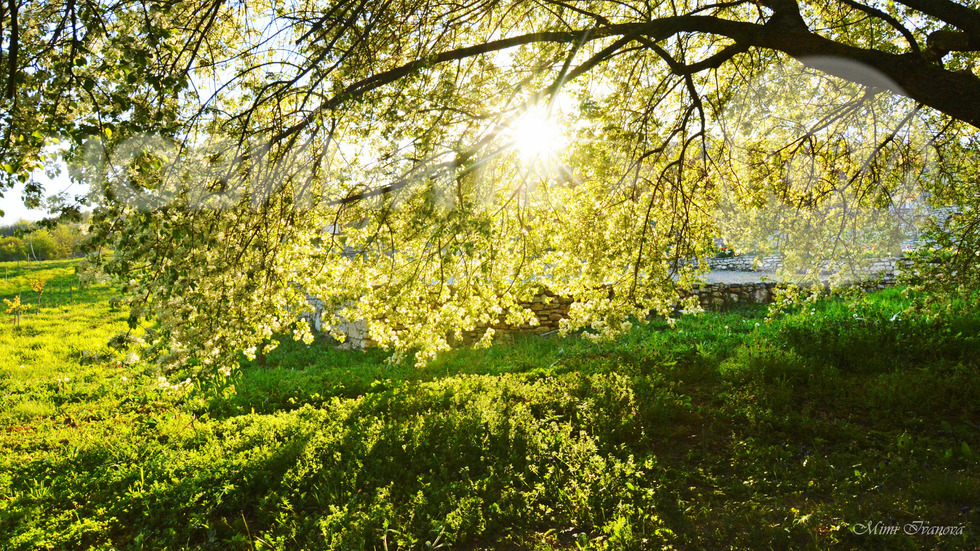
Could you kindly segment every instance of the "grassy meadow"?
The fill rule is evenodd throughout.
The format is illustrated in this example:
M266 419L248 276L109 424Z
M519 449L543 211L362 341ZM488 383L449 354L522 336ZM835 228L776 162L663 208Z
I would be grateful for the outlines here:
M674 330L657 320L612 343L594 344L575 338L517 338L485 350L458 350L424 367L385 364L383 351L339 351L324 340L309 348L287 341L261 367L247 364L230 378L192 378L140 362L123 339L128 311L110 305L116 294L107 284L77 288L74 261L0 265L0 297L37 304L27 276L48 278L39 314L32 306L15 329L12 315L3 314L0 336L0 550L69 549L534 549L972 549L980 547L980 315L902 316L907 303L899 289L885 290L854 304L838 299L806 305L768 323L764 307L682 318Z

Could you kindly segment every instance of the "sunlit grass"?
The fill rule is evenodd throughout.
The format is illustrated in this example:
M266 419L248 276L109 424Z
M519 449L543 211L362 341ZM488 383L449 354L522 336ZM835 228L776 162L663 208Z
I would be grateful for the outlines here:
M288 341L268 356L266 368L248 364L230 379L202 380L179 392L161 387L157 377L180 378L105 346L110 337L125 328L126 312L109 307L112 289L98 285L75 293L76 304L60 304L58 291L40 313L25 315L18 333L6 319L0 339L0 539L8 549L424 549L443 544L468 549L957 549L978 547L980 447L980 315L929 319L894 315L908 305L897 289L879 293L860 303L827 300L767 323L764 307L682 318L675 330L655 320L612 343L596 344L577 339L520 338L485 349L446 353L424 368L386 364L384 351L340 351L324 338L309 348ZM854 534L848 527L878 520L964 527L964 536L942 538L900 535L884 539ZM72 262L33 266L56 280L72 276ZM3 289L29 298L25 281Z
M30 307L22 317L20 329L14 328L12 316L4 315L0 325L0 348L4 353L0 358L0 369L14 380L27 380L41 376L53 378L72 376L87 353L96 355L106 352L106 343L111 336L127 329L126 318L129 312L110 306L109 300L117 294L105 284L88 284L81 288L76 273L77 259L37 263L16 262L0 263L0 274L6 272L7 277L0 281L0 298L12 298L19 295ZM27 282L29 277L45 279L46 283L41 299L40 312L36 308L38 294L31 290Z

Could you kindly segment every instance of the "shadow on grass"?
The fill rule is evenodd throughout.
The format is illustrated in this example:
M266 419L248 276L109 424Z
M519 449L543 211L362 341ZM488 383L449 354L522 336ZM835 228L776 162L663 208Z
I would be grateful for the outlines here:
M108 546L159 548L227 548L229 544L247 548L249 529L244 524L268 525L275 522L282 479L296 464L311 437L295 419L252 416L219 427L187 428L185 437L174 440L147 424L125 440L100 442L85 450L67 450L63 460L33 462L22 465L10 481L10 491L15 497L0 518L0 526L10 550L48 547L58 549L102 548Z

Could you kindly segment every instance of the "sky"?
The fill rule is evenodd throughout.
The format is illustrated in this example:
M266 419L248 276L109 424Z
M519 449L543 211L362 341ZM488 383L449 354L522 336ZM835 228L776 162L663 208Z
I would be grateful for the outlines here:
M22 198L23 184L18 184L11 189L4 191L0 201L0 209L5 213L0 220L0 227L13 224L22 219L36 221L49 216L44 209L28 209L23 205ZM66 190L72 195L82 195L86 190L79 184L72 184L63 170L62 174L54 179L48 178L43 171L37 171L32 177L43 185L46 196L53 195Z

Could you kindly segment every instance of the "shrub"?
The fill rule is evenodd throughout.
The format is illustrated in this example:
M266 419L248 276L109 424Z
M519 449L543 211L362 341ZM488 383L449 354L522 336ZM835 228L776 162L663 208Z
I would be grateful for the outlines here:
M39 260L48 260L60 258L59 254L60 250L55 240L47 229L40 229L24 236L23 241L26 254L32 259Z
M10 261L23 260L27 258L27 254L25 249L24 242L20 239L16 237L2 237L0 240L0 261Z

